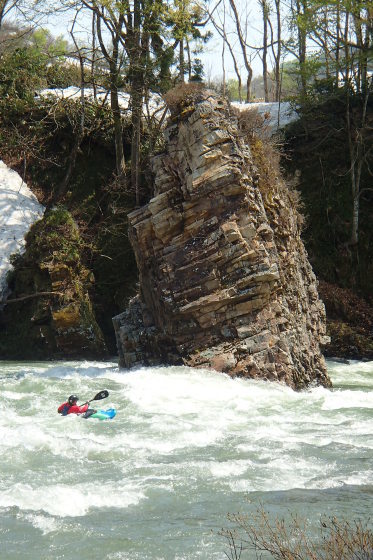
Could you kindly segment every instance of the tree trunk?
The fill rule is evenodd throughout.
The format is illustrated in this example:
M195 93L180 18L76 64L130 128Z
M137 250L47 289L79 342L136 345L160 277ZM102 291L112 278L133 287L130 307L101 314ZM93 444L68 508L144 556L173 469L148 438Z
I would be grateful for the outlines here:
M184 40L185 39L181 38L179 44L179 81L182 83L186 82L185 81L185 67L184 46Z
M4 14L5 8L5 4L4 0L2 1L0 1L0 28L1 30Z
M96 17L97 17L95 12L92 12L92 48L91 71L91 79L94 97L95 100L97 100L97 91L95 73L96 51Z
M253 72L247 53L247 48L244 39L241 27L240 20L236 5L234 0L229 0L234 16L236 28L237 33L245 66L247 73L247 89L246 102L248 103L251 98L251 84Z
M141 131L142 104L143 98L140 83L139 85L138 80L134 80L131 88L132 110L132 131L131 154L131 183L132 189L135 193L136 202L136 206L140 207L140 153Z
M328 45L328 38L330 34L329 29L329 24L328 20L329 14L329 8L325 6L324 9L324 14L323 29L324 33L322 49L323 49L325 58L325 74L327 79L331 78L330 77L330 53Z
M246 98L246 103L249 103L251 99L251 88L252 76L252 72L253 71L249 72L248 73L246 84L247 89Z
M114 136L116 159L116 170L118 177L123 177L126 169L123 145L123 134L121 116L119 101L118 82L118 76L117 71L113 68L111 71L110 90L111 88L111 108L113 116L114 126Z
M269 102L268 87L268 67L267 63L268 45L268 8L266 0L261 0L262 13L263 21L263 58L262 62L263 68L263 76L264 92L264 96L265 102Z
M58 188L57 198L62 198L68 190L72 173L73 173L75 167L78 151L84 137L85 117L85 92L84 61L75 38L73 31L75 19L70 33L79 56L80 70L80 79L81 97L80 112L81 110L80 119L80 125L78 130L75 134L75 138L72 149L69 156L66 172L63 180Z
M6 8L8 3L9 3L9 0L0 0L0 29L1 29L3 22L5 16L7 12Z
M359 238L359 195L355 196L354 195L353 201L352 222L351 233L351 237L350 244L354 246L358 244Z
M131 120L132 126L131 159L131 188L135 192L136 206L140 206L140 153L141 131L142 106L143 98L143 89L145 66L142 62L141 27L141 9L140 0L134 0L133 35L131 49L131 96L132 116Z
M192 75L192 64L190 48L189 41L187 37L186 39L187 50L188 60L188 80L191 81Z
M224 3L224 14L223 27L220 27L219 25L212 15L212 13L209 13L210 18L215 28L223 40L223 44L228 46L229 51L233 62L235 73L237 77L238 82L238 86L239 102L242 103L242 80L239 68L237 62L236 56L230 41L226 33L225 26L225 14L226 16L225 7Z
M349 31L349 27L350 13L346 11L345 18L344 39L345 61L345 66L344 70L345 74L344 79L345 77L345 84L347 88L350 87L349 80L350 82L350 65L351 61L350 52L350 48L348 42Z
M335 85L337 88L339 84L340 64L341 39L341 19L340 0L337 0L336 9L336 64L335 81Z
M307 88L306 65L306 50L307 46L306 44L307 40L306 21L305 23L307 8L307 0L296 0L296 16L298 39L298 56L300 75L300 80L301 92L304 97L306 94Z
M282 47L281 43L282 39L281 34L281 17L280 4L280 0L275 0L276 9L277 27L277 54L275 57L275 101L280 102L281 82L281 70L280 72L281 64L281 53Z
M237 76L238 78L238 89L239 101L241 105L242 103L242 81L241 76L238 72Z
M364 94L361 116L360 126L353 126L352 120L353 116L350 106L350 89L346 87L346 128L350 159L350 172L351 188L353 203L351 229L351 236L350 245L357 245L359 241L359 210L361 190L361 179L365 156L366 147L364 144L364 132L367 127L367 109L370 92L369 86Z
M114 139L116 159L116 171L119 178L124 176L126 169L123 145L123 136L121 116L119 101L118 83L119 79L120 67L118 62L119 54L119 48L120 36L123 23L123 17L117 24L116 33L112 33L112 53L109 53L106 49L101 30L101 20L105 21L104 14L94 9L97 16L96 24L98 37L101 50L105 58L109 65L110 81L110 101L114 124Z
M223 7L223 34L222 55L222 62L223 78L223 82L222 87L223 97L227 96L226 95L226 80L225 59L225 45L226 43L225 38L226 34L225 30L226 20L226 7L224 2Z

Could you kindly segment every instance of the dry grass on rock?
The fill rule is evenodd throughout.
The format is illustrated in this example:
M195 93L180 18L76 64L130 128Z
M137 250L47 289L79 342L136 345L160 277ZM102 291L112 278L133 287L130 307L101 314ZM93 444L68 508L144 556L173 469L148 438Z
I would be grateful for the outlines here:
M168 91L163 97L172 115L181 114L186 106L193 104L200 99L203 92L206 93L204 85L198 82L190 82L188 83L181 83Z
M281 166L282 148L280 137L276 136L271 136L268 132L268 127L266 115L262 116L258 113L257 109L248 109L245 111L237 111L236 116L238 120L238 126L240 134L244 141L249 144L254 164L258 172L258 185L265 205L267 210L271 211L273 198L276 193L277 195L296 211L299 229L303 229L304 219L302 212L303 207L299 193L297 189L297 177L289 178L285 179Z

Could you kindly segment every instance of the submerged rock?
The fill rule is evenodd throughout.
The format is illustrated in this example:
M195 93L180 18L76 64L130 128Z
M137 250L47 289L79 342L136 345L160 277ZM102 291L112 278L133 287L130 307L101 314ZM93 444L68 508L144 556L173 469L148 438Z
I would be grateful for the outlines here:
M184 364L196 367L208 367L231 375L282 381L295 388L302 388L314 382L330 386L319 344L325 342L325 309L318 296L316 281L300 237L299 217L291 193L279 177L265 190L260 188L260 171L255 167L250 147L242 138L237 119L226 102L205 91L170 100L171 117L166 133L166 151L153 159L154 183L154 196L146 206L136 210L129 215L129 234L136 256L139 271L140 294L131 301L127 310L113 319L116 334L121 366L128 367L159 364Z

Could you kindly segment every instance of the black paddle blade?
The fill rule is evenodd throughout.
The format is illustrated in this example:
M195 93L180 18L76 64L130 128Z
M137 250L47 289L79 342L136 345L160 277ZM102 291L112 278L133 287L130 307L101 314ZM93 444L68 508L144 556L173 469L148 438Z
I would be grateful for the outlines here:
M104 391L101 391L97 394L96 395L92 400L93 401L100 400L105 398L109 396L109 392L106 390L102 390Z

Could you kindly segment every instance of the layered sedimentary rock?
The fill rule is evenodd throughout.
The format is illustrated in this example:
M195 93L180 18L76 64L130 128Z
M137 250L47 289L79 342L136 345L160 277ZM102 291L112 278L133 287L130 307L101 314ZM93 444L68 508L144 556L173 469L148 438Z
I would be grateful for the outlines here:
M264 194L260 189L260 172L254 164L249 144L242 137L237 120L227 103L205 91L182 99L171 108L172 114L166 133L166 151L153 159L154 183L154 196L148 204L129 215L129 232L139 268L140 294L130 302L128 309L114 320L121 365L125 367L160 364L184 364L196 367L206 367L236 375L282 381L295 388L301 388L313 382L330 385L319 344L325 341L325 309L318 296L316 281L301 240L298 214L289 191L279 176Z

